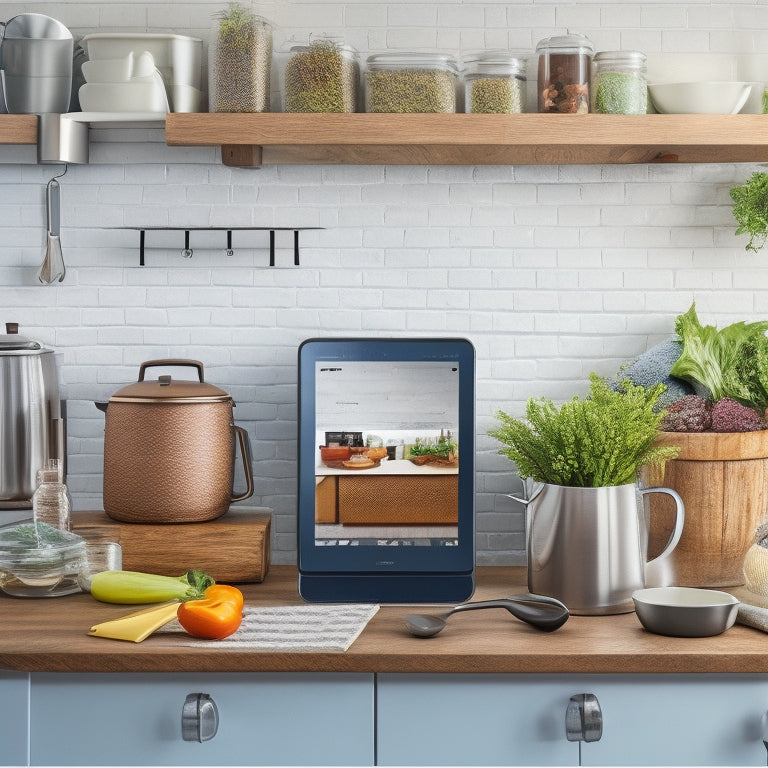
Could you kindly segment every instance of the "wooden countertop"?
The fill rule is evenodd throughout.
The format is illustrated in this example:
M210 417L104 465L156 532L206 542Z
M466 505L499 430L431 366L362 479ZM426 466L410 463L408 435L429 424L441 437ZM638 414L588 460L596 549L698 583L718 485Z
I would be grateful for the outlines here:
M329 672L522 673L768 673L768 634L739 625L714 638L671 638L651 634L642 628L634 613L602 617L573 617L555 633L541 633L500 610L456 614L442 634L429 640L411 637L404 628L404 616L415 608L404 606L383 606L346 653L280 653L206 647L205 641L190 647L188 636L175 633L157 634L138 644L87 636L90 625L131 612L132 607L99 603L85 593L52 599L24 599L0 596L0 669L27 671L86 672L237 672L260 671ZM242 587L248 604L300 604L296 586L296 568L273 565L265 582ZM478 569L478 587L473 599L487 599L525 591L525 568L489 567Z

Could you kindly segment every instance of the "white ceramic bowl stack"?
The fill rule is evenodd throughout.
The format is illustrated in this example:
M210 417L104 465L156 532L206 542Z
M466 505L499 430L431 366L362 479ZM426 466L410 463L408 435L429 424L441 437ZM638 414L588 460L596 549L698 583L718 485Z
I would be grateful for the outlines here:
M95 33L84 36L80 43L89 60L83 66L83 73L86 80L86 104L83 103L83 90L79 91L83 111L130 112L198 112L204 109L204 94L202 88L202 39L182 35L158 33ZM157 88L158 81L163 83L164 109L159 98ZM152 58L151 82L147 79L148 60ZM92 90L98 93L94 103L88 96ZM124 81L126 71L130 72L128 81ZM89 86L107 86L89 90ZM120 80L106 80L109 76Z
M163 77L155 65L154 58L150 52L144 51L138 54L131 51L126 55L118 58L90 60L83 63L82 70L86 83L79 89L79 98L82 110L88 112L167 113L169 109L169 102Z

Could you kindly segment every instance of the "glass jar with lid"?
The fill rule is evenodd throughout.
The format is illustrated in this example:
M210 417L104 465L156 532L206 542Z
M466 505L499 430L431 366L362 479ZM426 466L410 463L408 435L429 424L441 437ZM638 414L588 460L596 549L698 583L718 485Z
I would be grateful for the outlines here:
M273 44L272 39L272 28L268 21L253 13L250 6L232 2L228 8L217 16L218 21L214 31L214 37L209 50L209 112L268 112L270 108L270 87Z
M638 51L603 51L595 54L593 61L593 71L591 89L591 112L606 114L646 114L648 105L648 94L646 74L646 55Z
M359 90L360 70L358 52L334 37L310 37L308 45L295 45L290 48L283 70L283 97L284 111L290 113L348 113L357 111L359 103Z
M487 51L464 58L465 112L470 113L500 114L521 113L525 111L526 81L526 70L527 62L524 56L506 51Z
M456 111L456 95L459 73L458 61L454 56L440 53L417 53L393 52L368 56L365 78L365 111L376 113L451 113Z
M593 48L591 41L583 35L571 34L547 38L540 41L535 49L538 56L538 112L545 113L581 114L589 112L591 71Z

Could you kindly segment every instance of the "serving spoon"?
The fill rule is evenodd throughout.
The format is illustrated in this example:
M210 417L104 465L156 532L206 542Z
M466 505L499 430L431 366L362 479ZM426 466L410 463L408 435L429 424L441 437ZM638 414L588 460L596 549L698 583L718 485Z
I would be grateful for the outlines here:
M543 631L554 631L563 625L569 617L568 609L563 603L551 597L529 594L522 594L505 598L465 603L458 605L446 612L438 615L410 614L405 618L406 627L411 634L418 637L432 637L444 629L448 618L455 613L471 610L490 608L504 608L517 618Z

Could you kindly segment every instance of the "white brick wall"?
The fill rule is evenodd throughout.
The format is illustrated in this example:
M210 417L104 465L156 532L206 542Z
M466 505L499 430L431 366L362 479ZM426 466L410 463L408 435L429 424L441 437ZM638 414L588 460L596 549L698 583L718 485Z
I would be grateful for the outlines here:
M504 495L518 487L507 462L486 435L499 408L520 414L527 396L566 398L585 391L589 371L610 375L624 361L671 333L673 319L695 299L705 321L720 323L768 316L768 269L765 255L746 255L743 238L735 238L728 189L756 169L751 165L706 165L515 167L374 167L286 166L249 170L224 168L212 149L166 148L161 130L92 131L92 164L70 168L63 180L63 249L69 272L63 285L44 287L35 283L44 243L44 186L56 168L34 166L34 149L0 147L0 322L19 321L24 331L56 348L68 407L70 485L77 507L94 508L100 505L103 419L92 403L135 378L140 362L161 356L202 359L209 379L234 394L237 419L252 436L257 503L275 509L274 561L291 563L295 556L296 348L307 336L340 334L463 335L474 341L478 357L478 551L480 563L521 563L524 559L523 513ZM557 2L546 0L297 1L271 0L256 5L275 25L276 50L316 32L342 36L365 55L388 48L461 51L502 46L532 49L540 38L570 29L586 33L599 49L637 47L647 52L768 51L768 6L763 0L667 2ZM94 30L168 30L209 38L213 14L225 4L205 2L28 2L2 4L2 19L30 10L53 15L81 35ZM302 267L292 267L291 235L278 236L278 268L267 269L266 235L235 233L235 256L226 258L222 240L198 240L192 260L181 259L182 241L157 233L162 249L148 251L146 268L138 268L138 234L118 227L167 224L318 226L326 229L302 233Z

